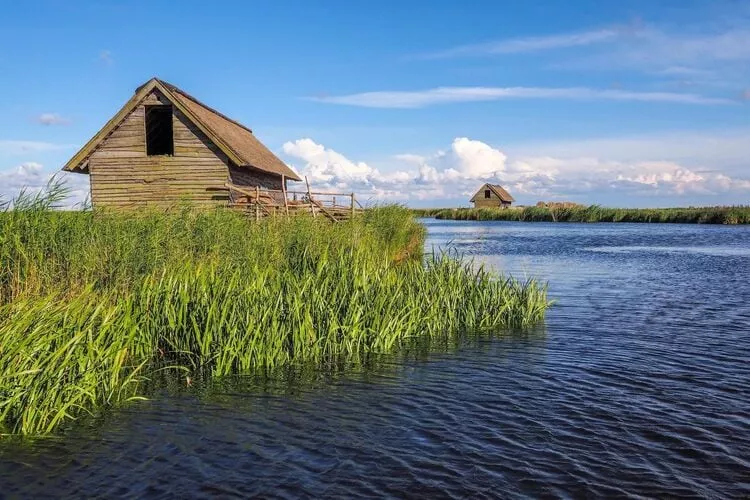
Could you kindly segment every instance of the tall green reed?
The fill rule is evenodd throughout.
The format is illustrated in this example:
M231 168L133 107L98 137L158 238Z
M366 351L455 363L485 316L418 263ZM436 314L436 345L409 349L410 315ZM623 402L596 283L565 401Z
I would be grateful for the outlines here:
M145 381L160 371L191 377L269 372L301 363L327 367L358 364L396 349L415 338L447 338L469 332L528 327L542 320L547 306L546 288L535 281L521 282L491 274L464 261L442 254L418 258L425 232L404 207L380 206L351 221L335 224L308 217L269 219L257 222L227 210L196 211L186 207L168 212L150 211L122 213L98 211L66 212L51 209L60 193L53 190L50 196L23 196L0 214L0 411L0 425L9 433L42 434L54 431L79 418L145 395Z
M534 206L507 209L493 208L466 208L413 210L413 215L421 217L434 217L438 219L469 220L491 220L537 222L623 222L652 223L692 223L715 224L750 224L750 206L730 206L644 209L638 208L609 208L596 205L589 206L559 207L550 208Z

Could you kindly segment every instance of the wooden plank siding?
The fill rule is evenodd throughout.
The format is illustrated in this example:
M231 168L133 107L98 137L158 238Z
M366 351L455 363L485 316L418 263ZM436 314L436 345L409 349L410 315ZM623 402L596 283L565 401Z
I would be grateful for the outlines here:
M284 197L282 192L282 180L281 176L273 175L260 171L230 166L230 173L231 183L238 186L244 186L253 187L258 186L262 191L267 190L272 190L270 197L280 204L284 204Z
M231 166L229 170L232 183L241 186L259 186L262 188L273 190L282 190L282 181L281 176L274 175L259 171Z
M177 108L173 109L174 156L147 156L145 136L145 104L170 104L156 89L142 103L134 109L88 159L93 206L119 208L150 205L168 207L185 200L197 205L227 204L228 194L225 184L230 178L229 170L230 162L226 155L207 138L204 133L185 117Z
M480 193L480 196L474 201L474 205L476 208L483 207L507 207L511 206L511 203L506 202L500 199L494 192L490 191L490 198L484 198L484 192Z
M473 203L476 208L485 207L510 207L511 203L501 201L498 197L494 196L496 197L489 199L484 199L478 200Z

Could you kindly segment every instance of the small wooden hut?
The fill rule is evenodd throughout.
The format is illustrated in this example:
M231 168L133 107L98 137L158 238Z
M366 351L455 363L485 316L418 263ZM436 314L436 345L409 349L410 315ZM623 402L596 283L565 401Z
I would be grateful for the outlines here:
M178 88L154 77L136 89L135 94L79 152L62 168L66 171L89 175L92 206L122 208L148 205L171 206L185 200L197 206L225 205L230 202L230 185L252 188L256 193L260 190L286 191L286 180L301 180L293 171L258 140L250 129L209 107Z
M502 186L487 183L482 186L470 200L474 205L475 208L484 207L494 207L509 208L515 200Z

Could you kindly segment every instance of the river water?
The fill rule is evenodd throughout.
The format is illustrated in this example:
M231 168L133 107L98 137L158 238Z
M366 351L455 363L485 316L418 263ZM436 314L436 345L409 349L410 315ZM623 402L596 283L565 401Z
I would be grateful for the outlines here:
M750 497L750 227L642 224L563 224L427 220L430 247L453 248L483 264L520 276L548 279L554 304L544 326L523 334L511 334L397 356L372 369L335 376L303 377L272 381L230 380L205 392L174 388L145 403L135 404L57 439L0 443L0 495L35 498L68 496L231 497L441 497L638 496Z

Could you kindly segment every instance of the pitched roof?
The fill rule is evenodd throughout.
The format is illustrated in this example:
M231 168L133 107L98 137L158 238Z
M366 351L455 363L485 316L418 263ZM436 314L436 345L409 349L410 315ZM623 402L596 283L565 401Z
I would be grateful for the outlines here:
M502 186L486 183L475 194L471 199L470 202L474 202L480 194L486 188L492 191L500 200L504 202L511 203L515 201L514 199Z
M175 86L156 78L153 78L136 89L135 94L111 120L62 168L67 171L86 171L84 162L143 99L155 89L160 91L220 149L238 166L254 168L266 172L284 176L289 179L300 181L300 177L258 140L250 129L207 106Z

